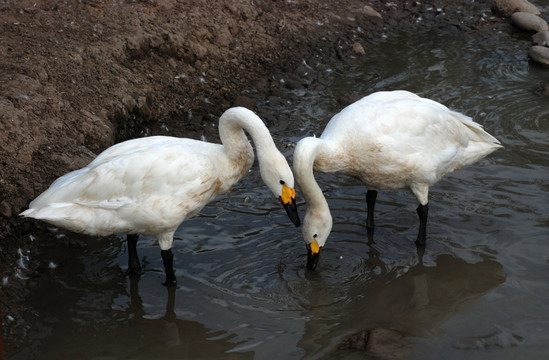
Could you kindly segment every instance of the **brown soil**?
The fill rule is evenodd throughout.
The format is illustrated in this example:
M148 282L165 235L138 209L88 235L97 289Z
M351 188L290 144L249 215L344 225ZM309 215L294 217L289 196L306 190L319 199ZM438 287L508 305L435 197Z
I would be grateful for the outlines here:
M30 200L47 188L54 179L89 162L100 151L117 142L138 136L164 134L196 138L204 133L209 139L218 137L213 126L222 112L231 106L242 105L256 111L268 124L276 121L276 114L263 113L256 105L258 99L283 98L289 89L306 88L321 77L324 69L348 62L360 61L361 50L374 46L382 34L417 28L434 28L492 37L495 28L508 32L511 27L506 19L493 17L489 11L491 0L361 1L354 0L322 1L166 0L67 0L0 0L0 239L0 278L16 273L17 249L32 250L37 246L29 240L29 231L40 224L19 219L17 214L26 208ZM0 312L3 316L5 338L15 337L18 333L5 318L9 314L17 319L20 300L25 294L25 288L11 285L0 289ZM364 6L369 6L382 16L377 16Z

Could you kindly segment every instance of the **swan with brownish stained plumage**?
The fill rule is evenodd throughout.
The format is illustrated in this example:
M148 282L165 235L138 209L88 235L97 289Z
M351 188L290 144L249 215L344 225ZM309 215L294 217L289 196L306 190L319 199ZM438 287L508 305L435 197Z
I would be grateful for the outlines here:
M249 134L256 147L261 177L270 190L279 198L289 217L297 227L300 223L296 206L293 174L285 158L276 147L267 127L257 115L246 108L236 107L226 111L219 119L219 132L222 145L184 138L157 136L134 139L117 144L105 150L87 166L60 177L49 188L30 203L29 209L20 214L25 217L35 218L75 232L93 235L104 235L128 233L129 273L140 274L141 267L136 248L138 234L157 236L166 274L165 285L176 285L176 279L173 267L173 255L171 250L174 232L184 220L195 215L218 194L225 193L248 172L254 162L254 154L245 132Z

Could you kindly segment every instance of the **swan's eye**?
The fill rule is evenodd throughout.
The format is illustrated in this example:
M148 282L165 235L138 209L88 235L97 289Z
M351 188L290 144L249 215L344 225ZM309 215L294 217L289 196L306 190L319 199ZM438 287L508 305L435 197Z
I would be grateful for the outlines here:
M283 185L286 183L282 180L280 180L280 184Z
M316 238L317 236L317 234L315 234L314 233L313 238Z

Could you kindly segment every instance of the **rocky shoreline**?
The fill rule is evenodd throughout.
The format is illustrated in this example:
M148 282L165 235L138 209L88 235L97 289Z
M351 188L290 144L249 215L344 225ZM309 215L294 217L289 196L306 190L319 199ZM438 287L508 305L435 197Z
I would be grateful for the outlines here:
M549 27L547 21L543 18L541 13L538 8L527 0L494 0L492 4L492 11L502 16L509 17L512 23L519 29L527 33L532 33L532 41L533 45L528 52L528 55L531 60L542 65L549 65Z

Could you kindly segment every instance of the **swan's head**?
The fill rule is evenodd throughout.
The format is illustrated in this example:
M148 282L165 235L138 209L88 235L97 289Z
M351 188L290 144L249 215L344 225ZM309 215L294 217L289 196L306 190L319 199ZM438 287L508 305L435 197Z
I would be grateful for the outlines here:
M315 270L319 259L320 253L327 240L332 228L332 218L329 209L323 207L315 209L308 206L307 212L304 219L302 231L303 237L306 244L308 257L307 260L307 268L311 270Z
M273 193L280 201L287 213L289 218L296 226L300 226L300 219L297 211L296 196L293 173L284 156L279 152L273 152L269 153L264 166L260 166L260 170L261 176L264 182Z

